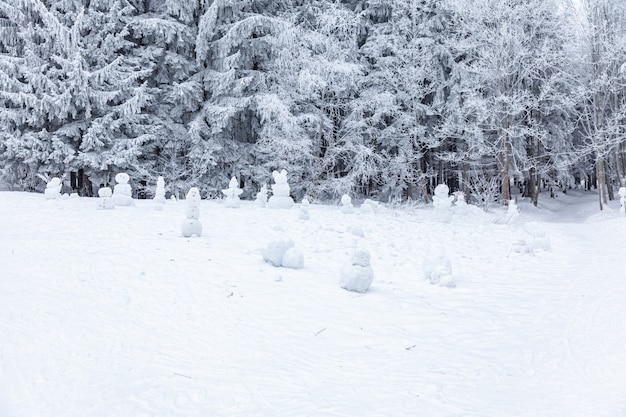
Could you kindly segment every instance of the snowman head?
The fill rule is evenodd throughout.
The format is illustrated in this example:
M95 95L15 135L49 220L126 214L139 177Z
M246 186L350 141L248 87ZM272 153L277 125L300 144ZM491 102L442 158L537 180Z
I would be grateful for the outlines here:
M341 199L341 203L344 205L348 205L351 204L351 197L349 195L345 194L344 194Z
M232 177L229 183L229 188L238 188L238 184L239 184L237 179L235 178L237 177Z
M48 182L47 187L58 187L60 184L61 186L61 181L58 177L54 177Z
M162 187L165 185L164 178L161 176L159 176L157 180L157 186Z
M287 183L287 171L284 169L279 172L277 171L273 171L272 175L276 184L280 184Z
M352 265L357 265L365 267L370 265L370 254L368 250L363 248L358 248L360 249L356 249L352 256L352 257L351 261Z
M199 190L195 187L191 187L186 196L186 199L190 201L200 201L201 199Z
M98 190L98 196L102 198L107 198L112 196L112 192L111 188L107 187L103 187Z
M434 192L437 197L443 198L447 198L449 193L449 188L447 185L443 184L438 184L440 185L437 185Z
M121 184L125 184L129 182L129 175L126 173L118 173L115 177L115 179L116 183Z

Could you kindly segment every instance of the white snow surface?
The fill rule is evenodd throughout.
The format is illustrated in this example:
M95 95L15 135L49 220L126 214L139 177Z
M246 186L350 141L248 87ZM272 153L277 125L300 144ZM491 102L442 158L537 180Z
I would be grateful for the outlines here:
M381 206L377 213L346 216L335 206L310 204L311 221L298 221L298 210L267 210L245 200L240 210L229 210L217 201L200 201L200 219L206 227L201 238L181 238L180 224L188 204L174 201L155 211L151 200L136 200L136 206L107 211L95 210L95 198L48 200L41 194L0 191L0 415L9 417L286 416L337 416L616 417L626 415L626 274L625 265L626 219L619 216L618 201L599 213L596 193L571 192L556 199L541 196L538 210L522 201L516 225L503 224L505 209L454 216L449 223L434 222L432 207ZM303 269L278 269L263 261L260 251L280 223L307 258ZM375 280L365 295L344 290L337 284L342 265L361 244L369 247ZM457 288L441 288L423 279L422 263L430 244L445 248L454 272ZM538 231L550 239L549 249L516 254L512 245L523 239L531 241ZM363 237L347 232L349 227L363 227Z

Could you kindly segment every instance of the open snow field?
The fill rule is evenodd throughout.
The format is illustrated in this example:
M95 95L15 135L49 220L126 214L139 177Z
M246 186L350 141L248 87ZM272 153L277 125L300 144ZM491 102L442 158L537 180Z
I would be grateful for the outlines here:
M220 201L202 201L199 215L205 231L202 237L183 238L179 227L185 216L186 203L168 201L161 212L151 200L135 201L136 206L96 211L96 199L82 198L46 202L42 194L2 192L0 196L0 417L241 417L342 416L611 417L626 416L626 218L619 217L616 201L599 214L595 194L575 192L551 200L542 194L539 209L520 203L521 214L513 224L504 223L505 211L457 213L445 223L430 207L387 207L374 214L343 214L337 206L310 205L310 221L298 220L298 209L267 210L245 201L240 209L226 209ZM375 279L368 293L348 292L339 287L339 272L356 246L369 248ZM306 257L303 270L276 268L264 262L259 250L278 236L289 236ZM448 256L457 287L447 288L430 284L423 276L423 260L436 252Z

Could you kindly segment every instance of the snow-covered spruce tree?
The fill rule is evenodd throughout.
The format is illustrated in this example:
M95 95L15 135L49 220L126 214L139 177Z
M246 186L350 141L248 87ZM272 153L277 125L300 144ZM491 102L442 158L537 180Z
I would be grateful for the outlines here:
M202 185L209 194L217 193L233 174L239 177L246 192L252 193L270 178L271 169L299 166L293 158L301 159L300 154L307 154L306 137L301 135L291 110L289 101L276 86L279 82L274 63L283 47L294 49L291 45L293 29L281 16L290 7L291 2L217 0L210 3L200 18L195 52L203 89L204 103L189 125L189 133L192 149L189 155L189 164L195 175L202 180Z
M449 15L440 1L376 1L367 3L367 7L361 11L360 18L364 25L361 31L359 54L368 74L360 79L360 94L351 104L351 111L346 120L346 137L348 142L358 146L350 159L357 162L352 172L366 192L372 192L371 178L376 180L376 192L387 198L398 199L404 197L419 198L429 202L428 186L429 178L436 174L429 166L433 165L436 150L442 145L442 137L437 135L437 127L441 122L441 116L449 94L449 76L455 64L446 42L451 26Z
M150 139L151 125L142 114L142 109L153 99L143 80L151 70L132 57L131 50L137 46L127 39L127 20L134 10L119 0L80 1L48 2L37 0L18 0L14 2L3 2L5 12L16 25L15 35L17 47L14 54L1 56L1 93L8 111L1 114L2 134L7 136L1 158L9 163L13 172L46 172L54 175L71 171L84 172L84 186L81 192L91 195L90 176L94 182L109 182L108 170L123 168L131 172L139 167L143 144Z
M198 19L204 9L200 1L165 0L157 2L137 2L136 12L128 21L129 37L139 46L132 50L133 55L144 68L152 68L151 72L145 79L145 83L154 99L142 110L151 127L152 139L144 144L142 154L139 159L138 172L145 185L153 183L158 176L162 176L173 194L182 198L190 187L198 186L199 174L196 167L189 164L189 152L193 148L187 126L204 101L202 84L195 58L195 43L198 30Z

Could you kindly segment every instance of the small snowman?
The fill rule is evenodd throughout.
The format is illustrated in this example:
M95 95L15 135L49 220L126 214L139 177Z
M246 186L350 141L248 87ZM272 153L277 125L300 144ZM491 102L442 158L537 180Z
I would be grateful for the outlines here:
M280 208L285 208L287 209L292 207L294 203L293 199L290 196L290 188L287 179L287 171L283 169L279 172L274 170L272 174L275 182L272 186L272 195L268 202L268 207L273 209Z
M57 177L53 177L47 184L44 193L46 200L61 199L61 192L62 184L61 179Z
M453 196L449 196L449 187L444 184L439 184L435 189L433 199L433 205L436 210L444 210L450 207L454 198Z
M256 195L256 199L255 200L256 204L260 207L264 207L267 203L268 199L268 194L269 192L266 185L263 185L260 190Z
M353 212L353 205L351 199L351 198L348 194L344 194L341 199L341 205L342 203L341 209L342 213L347 214L349 214Z
M199 209L201 198L198 188L192 186L186 196L187 206L186 213L186 217L181 226L181 232L184 237L190 237L195 234L196 236L200 237L202 233L202 225L199 219Z
M340 272L340 286L347 290L361 293L365 293L372 284L374 276L370 263L370 254L368 250L361 248L355 250L349 262L343 266Z
M153 200L158 204L154 207L158 210L162 210L164 205L166 201L165 194L165 184L164 179L161 175L157 178L157 182L156 186L154 199Z
M115 205L120 206L130 206L134 205L132 197L132 192L131 187L129 183L130 178L127 173L118 173L115 177L116 184L114 188L112 197Z
M110 187L103 187L98 190L98 195L99 197L97 205L97 209L101 210L105 209L106 210L110 210L115 208L115 204L111 197L113 192Z
M225 201L224 206L228 208L238 208L242 205L239 196L242 194L243 190L238 187L239 184L237 179L233 176L229 183L229 188L221 191L226 197Z
M309 200L306 198L304 198L301 203L300 207L299 216L298 216L300 220L309 220L310 218L309 211Z

